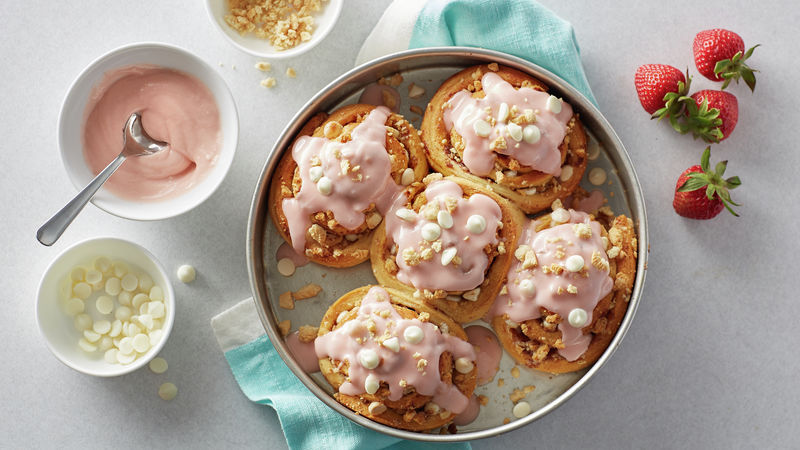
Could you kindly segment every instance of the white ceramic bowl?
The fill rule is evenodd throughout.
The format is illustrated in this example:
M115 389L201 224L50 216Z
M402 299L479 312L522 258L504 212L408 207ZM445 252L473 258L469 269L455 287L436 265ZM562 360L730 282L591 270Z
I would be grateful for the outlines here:
M232 45L245 52L260 57L274 59L283 59L297 56L306 52L315 46L324 39L334 26L340 15L344 0L327 0L323 5L323 9L320 13L313 15L315 28L309 41L301 43L295 47L281 51L275 49L268 40L256 37L253 33L242 35L227 24L223 18L228 14L227 0L206 0L206 8L212 23Z
M122 198L105 189L100 189L92 200L95 205L112 214L125 218L140 220L157 220L175 216L190 210L205 201L221 184L232 163L238 140L238 114L231 92L223 79L211 66L195 55L179 47L161 43L135 43L115 49L92 62L76 79L71 86L61 108L58 127L58 135L61 157L70 179L77 189L83 189L94 177L87 164L83 154L82 132L86 106L91 90L103 77L106 72L126 66L141 64L156 65L185 72L197 78L207 86L215 98L219 111L223 140L218 160L208 176L186 193L160 201L138 201ZM120 124L121 131L124 124Z
M39 328L51 352L66 365L82 373L103 377L112 377L132 372L144 366L158 354L166 343L173 326L175 314L175 297L173 288L164 269L151 253L137 244L121 239L107 237L89 239L73 245L62 252L50 265L42 277L39 287L36 306L36 317ZM78 346L78 342L82 335L74 326L74 318L66 314L59 292L60 284L65 277L69 277L73 267L80 265L86 266L99 256L106 256L112 260L119 259L149 274L156 285L161 286L164 292L164 302L167 308L162 337L158 343L129 365L111 364L104 360L104 352L99 350L93 353L87 353ZM102 318L88 300L86 310L96 320ZM89 299L94 299L98 293L94 293Z

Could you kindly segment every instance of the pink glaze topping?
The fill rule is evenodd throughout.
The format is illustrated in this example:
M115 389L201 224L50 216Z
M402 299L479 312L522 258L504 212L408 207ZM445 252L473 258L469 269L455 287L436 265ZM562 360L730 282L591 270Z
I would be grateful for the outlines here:
M339 392L348 395L358 395L366 392L365 385L370 374L389 387L389 400L400 400L406 387L413 387L421 395L432 396L432 401L442 408L457 414L467 408L468 398L461 393L456 386L441 381L439 370L439 358L444 351L450 352L454 359L465 358L475 362L475 353L470 343L445 333L435 324L414 319L405 319L392 307L388 293L381 287L372 287L361 301L357 316L340 327L316 339L315 343L317 356L321 358L327 357L342 362L347 361L349 365L347 381L340 386ZM379 357L379 364L374 369L368 369L362 364L363 355L372 353ZM422 340L412 344L406 337L421 329ZM398 351L394 351L388 343L398 340Z
M391 177L391 162L385 146L386 136L385 123L390 113L387 107L376 107L351 133L351 140L345 143L336 142L320 137L304 136L299 138L293 146L292 155L298 166L303 185L294 198L283 199L282 208L287 219L292 243L296 253L305 253L306 232L311 224L311 214L320 211L332 211L336 221L347 229L356 229L365 221L364 210L374 204L383 215L388 209L393 197L401 190ZM314 170L321 178L313 175ZM315 167L321 167L321 172Z
M299 341L299 332L295 331L286 337L286 344L291 354L304 372L309 373L319 372L320 370L318 359L315 350L315 345L313 341L308 343Z
M520 322L540 317L540 306L558 314L562 319L558 327L562 334L563 348L558 350L559 354L569 361L574 361L587 350L592 336L583 333L582 328L573 327L568 320L569 314L578 307L588 314L584 326L591 323L593 311L598 302L612 290L613 281L609 275L608 260L601 237L601 224L591 220L588 214L569 209L570 220L566 223L535 232L538 221L531 221L522 237L520 247L525 246L535 253L537 264L532 267L522 261L526 248L517 251L508 273L507 294L498 296L489 314L493 317L505 314L511 321ZM567 269L567 259L578 254L586 262L580 271L572 272ZM556 274L550 267L561 266L562 273ZM534 287L533 291L524 289L531 281ZM592 234L588 235L587 225Z
M448 131L454 128L464 140L463 162L471 173L481 176L487 176L494 170L495 152L513 157L523 165L548 174L559 176L561 171L561 157L559 149L566 133L566 126L572 115L572 109L570 105L557 100L561 107L560 112L556 113L547 108L550 94L525 87L516 89L498 75L490 72L485 74L481 80L485 98L474 98L471 92L464 90L457 93L449 100L443 116L445 126ZM535 118L532 124L520 123L519 127L536 126L540 133L540 139L532 143L525 139L515 139L509 129L514 127L510 118L525 114L525 110L530 110ZM491 130L486 137L480 136L476 130L476 122L487 122ZM504 137L505 144L498 147L491 144L500 137ZM499 116L502 112L502 103L509 112L506 118Z
M303 254L296 253L292 246L285 242L279 246L276 252L275 259L276 257L276 262L286 258L290 260L294 263L295 267L300 267L304 266L309 263L309 259Z
M438 180L428 185L424 192L428 203L417 213L405 208L406 196L399 194L385 219L387 235L397 246L396 263L398 267L397 279L418 289L440 289L448 291L467 291L476 288L483 282L489 259L484 250L485 245L498 243L496 232L502 218L501 209L494 200L484 194L475 194L466 199L462 198L463 191L457 183L449 180ZM472 216L482 217L486 228L478 234L467 229ZM440 236L432 241L426 239L426 228L438 229ZM448 221L443 222L439 216L445 213L451 217L451 228L446 228ZM419 258L418 263L407 255L413 251ZM454 250L456 255L450 260L449 256ZM426 254L433 255L425 261ZM407 217L401 219L398 213ZM455 209L451 208L455 199Z
M453 424L459 426L463 426L471 423L478 417L480 410L480 403L476 395L473 394L470 398L466 409L456 416L453 420Z
M498 340L494 333L490 329L480 326L474 325L465 328L469 343L473 345L477 356L476 364L477 370L477 381L478 385L483 385L491 381L497 373L502 355L502 350Z
M205 179L216 163L221 148L222 136L219 111L213 94L200 80L183 72L150 65L138 65L107 72L99 84L93 87L85 109L83 136L84 156L91 171L96 174L106 167L122 150L124 125L132 113L141 112L143 127L152 138L169 143L168 150L152 155L128 158L103 186L120 197L137 200L156 201L177 196L186 192Z

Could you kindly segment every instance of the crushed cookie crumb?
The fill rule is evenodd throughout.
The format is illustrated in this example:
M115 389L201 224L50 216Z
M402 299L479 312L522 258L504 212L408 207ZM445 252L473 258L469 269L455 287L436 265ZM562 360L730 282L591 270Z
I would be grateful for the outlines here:
M323 290L320 286L316 284L311 283L302 287L298 290L293 293L294 300L302 300L314 297L319 294Z
M510 372L513 378L519 378L520 374L520 371L518 367L516 366L512 368Z
M261 61L262 62L258 62L253 66L257 69L263 72L267 72L271 70L271 65L269 62L265 62Z
M290 331L291 327L291 321L287 319L278 323L278 327L282 336L284 337L288 335Z
M300 342L307 343L313 342L316 338L318 334L318 327L307 325L301 325L298 331L298 339Z
M268 78L261 80L260 83L261 86L267 88L271 88L275 87L277 83L275 78L273 77L268 77Z
M297 74L295 69L291 67L288 67L286 70L286 76L288 76L290 78L295 78Z
M284 309L292 310L295 306L291 291L286 291L279 295L279 306Z
M276 50L280 51L292 48L303 42L309 41L315 28L314 19L311 14L321 11L324 0L294 0L290 2L285 0L227 0L228 14L223 17L226 24L243 35L254 33L256 37L268 40Z

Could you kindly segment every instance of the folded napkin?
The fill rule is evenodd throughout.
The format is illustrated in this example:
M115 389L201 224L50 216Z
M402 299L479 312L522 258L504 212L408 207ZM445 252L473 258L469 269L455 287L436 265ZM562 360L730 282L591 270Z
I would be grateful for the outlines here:
M366 40L356 59L356 65L386 54L410 48L419 48L439 46L464 46L485 48L504 52L530 61L554 73L569 83L596 105L596 101L586 78L580 58L580 52L572 26L548 9L532 0L404 0L395 0L387 9L379 22Z
M357 64L396 51L417 47L462 45L498 50L532 61L560 76L594 102L580 62L579 50L571 26L547 9L530 0L429 0L395 0L388 8L365 42L358 55ZM251 401L271 406L276 410L289 447L293 449L420 449L433 448L438 450L469 449L469 443L437 444L405 441L368 430L339 415L315 397L289 370L265 334L252 299L247 299L212 319L211 324L235 378L244 393Z

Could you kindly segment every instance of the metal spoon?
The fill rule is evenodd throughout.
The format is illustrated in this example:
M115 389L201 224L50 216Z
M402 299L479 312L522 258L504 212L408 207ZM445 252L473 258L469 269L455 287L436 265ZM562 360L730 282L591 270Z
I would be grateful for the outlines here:
M132 157L155 154L168 148L168 144L151 138L141 126L141 115L137 112L132 114L127 120L123 130L123 148L120 154L102 171L72 200L41 227L37 232L37 239L44 245L49 246L56 242L66 229L97 191L128 157Z

